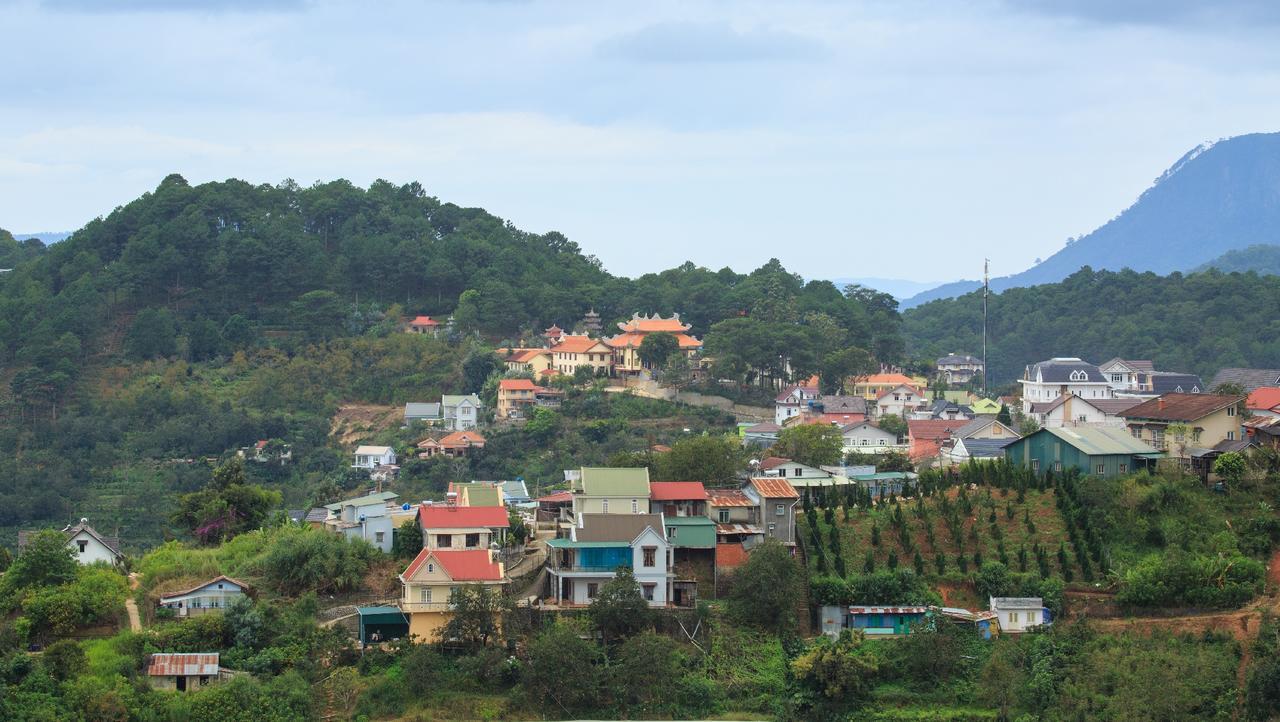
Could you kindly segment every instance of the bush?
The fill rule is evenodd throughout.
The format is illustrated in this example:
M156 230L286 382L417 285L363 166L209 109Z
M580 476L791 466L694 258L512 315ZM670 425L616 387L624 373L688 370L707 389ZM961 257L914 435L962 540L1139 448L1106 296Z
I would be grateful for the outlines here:
M1225 555L1186 554L1178 550L1167 550L1164 554L1149 554L1124 573L1116 599L1121 605L1129 607L1190 606L1199 607L1224 608L1240 606L1262 591L1265 569L1262 563L1238 554Z

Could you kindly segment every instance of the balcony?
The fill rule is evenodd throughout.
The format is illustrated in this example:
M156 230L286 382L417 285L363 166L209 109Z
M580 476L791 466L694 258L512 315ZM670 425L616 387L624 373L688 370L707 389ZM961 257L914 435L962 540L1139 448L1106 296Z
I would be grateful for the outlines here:
M450 611L455 607L448 602L402 602L398 603L401 610L407 613L418 612L437 612Z
M582 565L578 564L566 565L552 564L548 567L550 571L559 572L577 572L588 573L611 574L615 572L621 565L631 569L631 564L617 565Z

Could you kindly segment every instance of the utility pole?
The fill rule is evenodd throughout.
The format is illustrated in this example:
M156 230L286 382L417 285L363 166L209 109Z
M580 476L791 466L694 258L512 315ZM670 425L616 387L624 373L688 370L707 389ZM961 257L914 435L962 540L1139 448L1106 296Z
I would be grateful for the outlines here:
M983 311L983 396L986 397L988 393L988 368L987 364L988 314L989 274L989 259L984 259Z

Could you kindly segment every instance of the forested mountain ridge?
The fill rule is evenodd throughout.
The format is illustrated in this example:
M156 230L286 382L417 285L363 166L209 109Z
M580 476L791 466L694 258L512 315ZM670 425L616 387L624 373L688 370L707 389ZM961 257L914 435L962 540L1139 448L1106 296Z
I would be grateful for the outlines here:
M1085 267L1060 283L1008 289L989 298L989 370L992 385L1006 384L1020 376L1025 365L1056 356L1077 356L1099 363L1114 357L1152 359L1158 369L1195 372L1207 379L1220 367L1274 367L1280 364L1280 276L1211 272L1162 276L1152 273L1096 271ZM929 360L958 349L981 349L982 303L980 290L954 299L934 301L904 312L904 326L911 356Z
M1280 275L1280 245L1257 244L1245 248L1230 251L1196 268L1196 272L1215 269L1224 273L1250 271L1260 274Z
M1235 137L1193 148L1168 169L1127 209L1089 234L1069 241L1066 246L1035 266L1020 273L991 280L992 289L999 290L1060 281L1086 266L1094 269L1118 271L1125 268L1158 273L1186 272L1231 250L1280 241L1276 229L1280 227L1280 133L1260 133ZM959 281L922 293L902 302L905 308L971 291L979 285L973 281Z

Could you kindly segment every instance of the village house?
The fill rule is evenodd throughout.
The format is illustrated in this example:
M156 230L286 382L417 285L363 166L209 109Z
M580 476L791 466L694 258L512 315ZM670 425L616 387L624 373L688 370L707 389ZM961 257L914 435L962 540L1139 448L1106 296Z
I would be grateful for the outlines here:
M1122 428L1126 425L1121 413L1141 403L1141 398L1121 398L1087 399L1071 394L1064 394L1051 401L1031 403L1031 412L1026 416L1036 421L1039 426L1056 428L1082 426L1101 426Z
M420 315L409 321L405 328L407 333L432 336L437 337L441 326L440 322L425 315Z
M233 676L231 672L220 667L220 653L158 653L150 655L146 671L146 676L152 688L159 690L184 692L199 689L209 684Z
M648 467L623 468L584 467L571 482L573 495L572 513L575 518L583 514L615 514L622 515L647 514L650 508L651 488Z
M812 481L824 482L830 480L832 475L823 469L807 465L782 457L767 457L760 461L757 470L757 475L767 477L780 477L796 483L804 483Z
M159 597L158 607L173 610L174 615L180 618L199 615L214 611L222 611L238 600L250 595L252 591L248 584L223 575L188 589L166 593Z
M428 437L417 443L418 458L427 459L441 455L451 458L462 458L468 456L471 450L484 448L486 442L485 437L474 431L456 431L437 440Z
M1037 627L1045 626L1052 623L1050 610L1045 607L1041 598L989 597L989 610L996 615L1001 632L1006 633L1019 634Z
M923 411L916 411L912 413L912 418L923 419L946 420L968 420L974 418L974 413L969 406L942 398L933 400Z
M940 457L945 447L949 446L953 433L969 424L969 420L947 420L911 420L907 422L908 428L909 456L913 462L927 462Z
M273 462L283 465L292 459L292 446L279 440L258 440L252 447L243 447L237 450L237 456L245 460L263 464Z
M503 359L508 372L528 373L536 377L553 368L554 364L551 349L541 348L526 349L522 348L500 349L495 352Z
M600 340L584 335L562 335L558 343L551 347L553 368L560 373L573 376L578 368L584 366L590 368L593 375L598 376L608 375L612 364L613 350L609 345Z
M1114 358L1098 366L1100 372L1114 390L1118 392L1139 392L1144 390L1148 382L1148 377L1155 371L1153 362L1149 360L1127 360L1119 358Z
M929 404L923 392L913 386L902 384L880 393L876 399L876 406L877 414L881 417L891 414L907 420L913 413L927 409Z
M798 415L809 407L810 403L816 400L820 396L816 377L803 384L792 385L775 398L775 416L774 423L781 426L790 418Z
M453 395L447 394L442 396L441 409L445 428L457 431L475 429L478 425L484 405L476 394L469 394Z
M708 494L702 482L665 481L667 482L650 482L649 513L662 513L669 519L688 517L706 517Z
M60 532L67 537L67 543L78 563L88 565L100 562L112 565L121 564L125 559L120 549L118 537L102 535L89 525L87 518L81 518L77 524L65 526ZM37 530L19 530L18 535L18 548L21 553Z
M453 504L459 506L482 506L499 507L504 506L504 492L500 483L488 481L474 481L470 482L450 482L447 489L447 495Z
M716 524L705 516L689 516L673 517L664 515L668 541L672 549L673 573L671 603L676 606L691 607L697 602L699 588L714 589L716 574L715 560L716 556Z
M843 449L846 454L855 452L865 454L883 454L891 451L906 452L909 447L904 441L893 434L882 429L873 421L865 420L842 427L841 432L843 443Z
M799 495L794 488L786 479L771 477L753 477L743 489L744 494L760 509L759 517L764 527L765 535L776 539L789 546L795 546L795 507L799 500Z
M1051 402L1064 395L1071 395L1090 400L1115 398L1115 392L1098 367L1075 357L1056 357L1049 360L1027 366L1023 377L1017 381L1022 387L1022 410L1024 414L1033 414L1033 403Z
M352 468L356 468L373 470L381 466L391 466L396 464L397 460L394 450L390 446L362 445L355 450Z
M426 402L409 402L405 404L404 421L406 426L414 423L435 424L439 423L444 419L440 403Z
M1280 450L1280 417L1259 415L1246 419L1243 423L1244 429L1251 444L1255 446L1276 449Z
M1019 438L1019 434L1008 426L993 418L987 417L979 417L971 420L953 431L952 436L956 439L970 439L974 438L1008 440Z
M777 441L781 428L778 424L771 422L764 422L742 428L742 441L744 447L754 447L762 449L770 447Z
M529 418L533 409L538 407L551 408L559 407L564 395L562 391L538 386L528 379L502 379L499 383L496 414L499 419L519 420Z
M462 506L451 504L439 504L424 503L418 507L417 521L423 537L423 547L427 549L456 550L487 549L504 546L510 524L508 511L503 506Z
M740 489L716 489L709 492L708 505L708 515L716 524L717 543L740 544L746 542L749 548L763 540L763 529L760 525L760 510L757 502L749 497Z
M1247 394L1260 387L1267 386L1280 386L1280 369L1262 369L1236 368L1219 369L1207 388L1214 390L1223 385L1231 385L1238 386L1243 392Z
M970 383L975 378L982 379L984 367L982 360L970 355L953 353L937 360L937 377L950 385L962 385Z
M399 496L391 492L379 492L326 505L331 515L325 522L325 529L349 539L362 539L382 551L389 553L392 548L394 528L389 502L393 502Z
M653 607L665 607L672 599L672 584L674 580L672 548L666 537L666 525L662 514L606 514L587 513L579 515L569 538L548 540L549 554L547 569L549 598L556 606L589 604L607 582L614 578L619 567L627 567L631 569L646 601Z
M1004 447L1019 437L1012 436L1005 439L983 438L956 438L950 448L943 451L943 460L951 465L960 465L970 461L981 460L987 461L1004 457Z
M617 324L622 333L603 340L613 351L613 374L624 376L635 376L650 370L640 359L639 348L648 334L660 332L670 333L676 338L679 351L691 359L702 349L702 341L688 334L691 326L680 321L678 313L669 318L663 318L657 315L645 317L636 313L630 320Z
M891 391L900 386L907 386L913 388L924 388L926 379L922 378L913 378L900 373L878 373L854 378L851 393L862 397L868 401L875 402L885 391Z
M1084 475L1093 475L1106 478L1126 475L1151 466L1163 454L1122 430L1104 427L1077 427L1073 428L1043 428L1004 447L1006 459L1014 465L1028 467L1033 473L1042 474L1050 470L1060 475L1064 470L1074 468Z
M456 549L425 546L399 577L402 587L400 608L409 618L409 634L421 642L437 642L453 615L452 595L460 586L481 585L499 591L506 582L504 565L496 559L496 552L485 547L469 549Z
M1162 395L1133 407L1121 413L1132 436L1148 443L1155 449L1171 451L1176 458L1189 459L1188 450L1195 448L1209 448L1223 441L1235 441L1243 438L1242 422L1245 396L1206 394L1175 394Z

